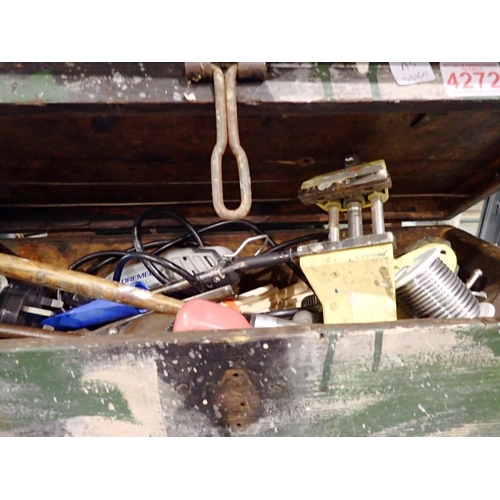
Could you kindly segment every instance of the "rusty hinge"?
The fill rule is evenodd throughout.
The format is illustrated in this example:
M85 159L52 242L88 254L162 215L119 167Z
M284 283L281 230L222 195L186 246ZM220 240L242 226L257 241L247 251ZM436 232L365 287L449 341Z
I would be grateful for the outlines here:
M199 63L185 63L186 75L188 79L196 82L213 78L215 99L217 140L211 155L211 172L212 194L214 208L217 214L221 219L230 220L242 219L248 215L252 205L251 180L248 159L239 138L236 92L236 80L262 81L266 74L266 63L239 63L230 65L224 74L220 66L210 63L197 62ZM226 207L224 202L222 172L222 158L227 148L228 140L230 148L236 158L238 167L241 201L240 205L237 209L231 210Z

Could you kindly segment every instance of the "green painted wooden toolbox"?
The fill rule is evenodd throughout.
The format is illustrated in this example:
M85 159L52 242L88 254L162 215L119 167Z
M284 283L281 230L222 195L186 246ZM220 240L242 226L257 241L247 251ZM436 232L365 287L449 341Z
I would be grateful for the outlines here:
M497 318L455 319L406 319L382 323L292 326L280 328L173 333L157 318L102 335L45 339L0 339L0 436L347 436L500 435L500 324ZM237 87L239 137L248 157L252 182L252 208L246 220L259 225L280 242L316 231L325 233L328 214L315 206L306 206L296 197L304 180L342 168L347 154L360 154L365 161L384 159L393 181L385 208L386 225L402 250L423 237L446 238L458 256L459 275L464 281L478 268L483 271L479 287L500 311L500 249L451 226L431 224L457 215L500 188L500 100L495 84L499 64L468 66L431 64L433 78L409 85L399 85L387 63L267 63L265 78L256 78L253 65L243 66ZM99 250L129 248L131 222L148 207L157 206L173 209L199 228L219 220L212 204L210 160L216 137L213 81L205 80L204 65L121 63L9 64L0 64L0 190L2 250L27 258L66 267L80 256ZM236 161L228 149L224 157L224 195L229 206L238 206L240 194ZM215 231L206 241L234 249L251 232L240 229ZM255 283L290 283L294 277L284 266L251 275ZM149 226L168 239L181 229L161 216ZM406 226L408 221L430 221L429 225ZM254 253L259 241L245 249ZM481 86L477 77L473 73L484 73Z

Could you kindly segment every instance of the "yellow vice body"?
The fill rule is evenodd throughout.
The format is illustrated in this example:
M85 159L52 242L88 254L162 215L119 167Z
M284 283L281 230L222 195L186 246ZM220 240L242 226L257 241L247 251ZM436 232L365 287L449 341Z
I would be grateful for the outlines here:
M394 275L394 252L392 243L383 244L341 249L323 253L307 255L300 257L300 265L323 306L324 323L328 324L343 323L364 323L397 320Z

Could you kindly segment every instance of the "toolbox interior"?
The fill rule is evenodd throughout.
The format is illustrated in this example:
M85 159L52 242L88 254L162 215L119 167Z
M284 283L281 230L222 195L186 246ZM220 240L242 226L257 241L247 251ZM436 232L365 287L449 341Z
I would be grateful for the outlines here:
M4 215L0 224L0 232L25 234L49 232L46 238L3 240L2 244L18 255L53 264L66 266L77 258L94 251L130 247L130 229L133 219L148 207L161 206L177 212L199 227L217 220L211 201L210 157L215 141L215 124L213 103L149 105L86 105L2 106L0 114L0 161L2 177L0 200ZM399 252L412 242L424 237L437 236L448 239L457 254L461 279L467 279L475 268L481 268L484 274L476 288L484 289L496 298L500 282L498 249L459 230L445 226L402 228L401 221L446 219L460 213L498 188L498 162L500 158L500 112L485 105L466 110L456 106L446 110L420 112L416 105L382 109L366 105L348 111L300 103L292 107L276 103L263 106L238 105L240 138L248 156L252 180L253 205L248 220L262 225L278 242L325 228L327 214L316 206L304 206L296 197L302 182L314 176L343 168L345 155L356 153L365 161L384 159L393 183L385 210L386 227L396 234ZM228 150L224 157L224 192L229 208L239 205L239 188L235 158ZM273 280L280 287L295 279L284 265L277 269L254 272L242 282L247 288ZM240 232L207 236L207 242L225 245L234 250L250 233ZM148 223L167 239L174 223L159 219ZM363 211L367 232L371 231L369 209ZM257 246L248 246L247 254L255 250Z
M458 275L464 282L470 277L475 269L482 269L483 275L478 281L474 289L483 290L488 294L488 301L495 305L496 311L500 310L500 249L494 245L483 241L455 227L442 225L393 228L397 243L396 257L407 247L422 238L442 238L448 240L457 256L459 267ZM126 249L132 245L129 235L109 236L97 236L86 233L65 233L52 235L42 239L11 239L2 241L4 248L19 256L42 262L47 262L67 268L72 262L89 253L112 249ZM297 276L285 265L248 272L243 277L237 289L242 292L271 283L278 287L283 288L297 281ZM254 233L238 231L233 233L217 233L205 237L206 244L226 246L235 250L243 241ZM311 234L311 230L272 230L268 233L278 243L307 234ZM248 245L243 251L243 255L251 255L260 247L259 241ZM166 233L160 236L166 240L174 239L179 233ZM109 266L100 271L99 275L104 276L111 271L113 267ZM409 318L402 309L398 309L398 319ZM149 235L143 241L160 239L159 235ZM325 231L317 230L319 234Z
M1 230L34 231L46 229L92 229L125 227L147 204L173 207L193 223L207 223L216 219L211 200L210 156L215 143L214 105L158 105L146 107L108 106L89 112L86 106L3 107L0 114L0 161L2 176L0 202L5 214L1 224ZM497 172L500 155L500 112L495 110L458 110L436 113L370 111L351 113L316 111L314 105L297 104L290 112L278 104L261 107L239 105L239 126L241 142L248 156L252 180L253 205L248 220L270 224L295 224L327 221L327 214L315 206L304 206L296 197L302 182L317 175L343 168L344 155L356 153L366 162L384 158L393 183L385 210L387 221L444 219L458 214L498 188ZM238 206L240 193L234 156L228 150L224 157L224 194L229 206Z
M327 214L318 207L302 205L297 196L303 180L343 168L346 155L358 154L363 162L384 159L393 184L384 207L386 228L397 240L396 257L421 238L445 238L457 255L460 279L466 281L477 268L484 273L472 289L486 292L496 309L496 318L456 319L409 319L398 309L398 321L217 331L165 333L172 318L159 314L140 317L130 329L66 338L13 338L0 340L0 435L318 435L499 435L499 372L500 248L448 225L402 226L402 222L447 220L500 189L500 99L448 99L437 67L435 82L398 88L386 64L371 63L367 74L361 74L355 65L330 63L323 68L269 64L265 83L238 83L239 135L249 160L254 204L247 218L280 243L316 231L326 236ZM18 66L0 63L0 233L17 233L17 238L0 238L0 251L66 268L77 259L94 251L130 248L133 219L151 207L163 207L185 216L197 229L218 221L211 198L210 158L215 142L215 113L211 83L187 86L183 64L111 64ZM298 279L286 265L246 272L240 283L241 292L271 282L282 289ZM144 222L144 241L170 239L186 231L179 225L158 215ZM229 208L238 206L240 198L236 162L228 147L224 157L224 193ZM205 243L236 249L252 232L241 228L204 234ZM365 235L372 233L370 209L363 210ZM251 255L261 246L256 240L242 254ZM283 101L275 89L289 89ZM189 101L182 96L192 91L197 99ZM346 217L342 213L342 239L345 235Z

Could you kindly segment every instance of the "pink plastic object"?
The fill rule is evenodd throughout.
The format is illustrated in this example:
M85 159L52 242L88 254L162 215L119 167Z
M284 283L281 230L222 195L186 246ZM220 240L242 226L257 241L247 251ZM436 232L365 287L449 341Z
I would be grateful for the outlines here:
M241 313L230 308L214 303L200 299L193 299L185 303L178 312L173 328L174 332L205 330L219 330L249 328L253 328Z

